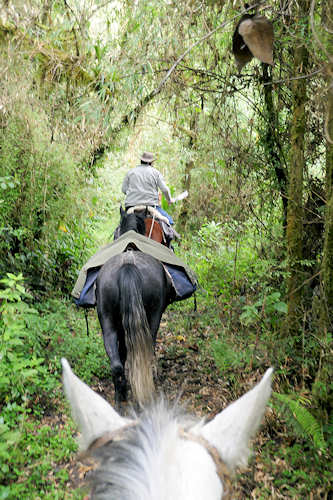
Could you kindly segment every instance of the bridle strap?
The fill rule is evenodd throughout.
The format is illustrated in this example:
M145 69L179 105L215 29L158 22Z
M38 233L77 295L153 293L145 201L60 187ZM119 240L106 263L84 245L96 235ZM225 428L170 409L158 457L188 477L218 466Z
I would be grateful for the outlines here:
M138 421L134 421L125 425L120 428L113 431L107 432L98 438L97 438L91 443L86 451L82 455L89 455L95 451L108 443L118 441L124 438L124 436L129 429L138 425Z
M216 447L212 445L209 441L202 436L194 434L184 430L180 428L179 433L182 438L192 441L204 447L207 451L213 460L215 464L216 468L216 472L221 482L223 489L221 500L232 500L232 483L229 469L225 462L222 459Z

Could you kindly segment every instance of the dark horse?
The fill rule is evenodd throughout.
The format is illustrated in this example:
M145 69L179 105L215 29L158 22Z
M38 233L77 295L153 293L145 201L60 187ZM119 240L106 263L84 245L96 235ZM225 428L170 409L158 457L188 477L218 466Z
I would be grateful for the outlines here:
M103 265L98 275L96 290L98 316L102 329L105 348L110 360L115 392L116 402L120 404L127 400L127 383L125 375L125 363L128 363L129 380L133 395L140 405L151 398L154 390L153 373L154 346L162 315L170 301L173 293L173 288L166 275L163 265L155 258L142 252L134 250L129 250L111 258ZM122 211L120 235L131 229L144 234L145 224L142 216L134 214L129 215Z

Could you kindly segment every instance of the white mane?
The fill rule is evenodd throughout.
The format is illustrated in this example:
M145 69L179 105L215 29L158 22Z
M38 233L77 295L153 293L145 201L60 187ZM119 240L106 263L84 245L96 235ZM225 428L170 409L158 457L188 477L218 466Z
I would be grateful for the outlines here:
M196 444L180 438L179 428L189 429L194 423L187 418L176 413L175 409L168 409L164 401L160 401L141 416L138 426L133 427L128 430L124 439L109 444L97 451L97 455L101 462L101 466L97 471L94 479L93 496L94 500L118 499L127 500L169 500L179 498L191 500L202 499L201 481L203 472L207 469L209 480L206 485L205 499L216 498L209 495L210 483L216 487L217 478L212 465L212 460L205 449ZM184 477L192 477L193 484L191 488L183 481ZM193 488L196 482L196 478L200 478L197 488Z

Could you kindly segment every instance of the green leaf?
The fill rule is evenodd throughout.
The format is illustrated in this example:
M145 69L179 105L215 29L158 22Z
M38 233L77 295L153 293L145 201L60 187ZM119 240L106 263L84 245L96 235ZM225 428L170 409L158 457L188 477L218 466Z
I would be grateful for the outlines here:
M101 59L102 53L101 49L99 45L94 45L94 47L97 59L100 61Z
M9 498L11 488L7 486L1 486L0 484L0 500L7 500L5 499Z
M286 314L288 309L287 304L283 302L279 302L275 304L274 305L274 309L278 311L279 312Z
M274 392L273 394L275 398L283 404L282 408L288 408L288 409L293 417L301 427L305 433L313 442L316 448L324 452L327 450L327 444L324 438L322 429L320 425L313 415L303 406L301 405L300 400L295 400L289 395L281 394Z

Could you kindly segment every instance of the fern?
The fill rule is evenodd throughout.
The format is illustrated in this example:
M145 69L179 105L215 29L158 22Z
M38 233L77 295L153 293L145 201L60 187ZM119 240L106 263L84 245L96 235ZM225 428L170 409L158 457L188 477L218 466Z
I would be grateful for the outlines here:
M292 399L292 396L278 393L274 392L273 395L278 401L282 403L282 408L284 407L288 409L292 416L300 426L304 432L313 442L315 447L324 453L327 449L327 444L324 438L323 434L322 429L319 423L315 418L305 407L301 405L300 400Z

